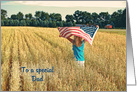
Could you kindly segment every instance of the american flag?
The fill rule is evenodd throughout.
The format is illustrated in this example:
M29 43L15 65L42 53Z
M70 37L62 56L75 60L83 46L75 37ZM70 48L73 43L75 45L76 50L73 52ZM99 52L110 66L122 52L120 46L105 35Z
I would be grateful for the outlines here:
M73 35L78 36L83 38L87 41L88 41L91 46L92 44L92 43L96 33L98 32L96 31L100 28L93 26L89 27L58 27L59 32L61 36L66 37L64 38L71 37Z

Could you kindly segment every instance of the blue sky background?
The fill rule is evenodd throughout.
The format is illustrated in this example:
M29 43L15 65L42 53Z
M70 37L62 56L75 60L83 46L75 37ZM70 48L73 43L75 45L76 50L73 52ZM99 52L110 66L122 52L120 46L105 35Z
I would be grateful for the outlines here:
M77 10L86 11L91 13L95 12L99 14L101 12L109 12L109 14L111 14L115 11L117 11L117 10L126 8L126 1L103 1L105 2L99 1L74 1L76 2L72 1L63 1L65 2L61 1L1 1L1 9L3 9L7 10L8 13L7 14L9 18L12 14L17 14L19 11L23 13L24 15L28 13L32 13L33 17L35 13L35 11L42 11L50 13L48 14L53 13L60 13L62 16L63 20L65 20L65 16L68 14L72 14Z

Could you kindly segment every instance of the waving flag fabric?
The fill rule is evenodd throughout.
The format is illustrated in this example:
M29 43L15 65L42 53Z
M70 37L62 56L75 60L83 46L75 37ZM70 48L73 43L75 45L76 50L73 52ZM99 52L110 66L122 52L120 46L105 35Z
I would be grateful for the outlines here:
M83 38L90 43L91 46L95 35L97 32L98 28L93 26L91 27L58 27L58 29L60 33L60 35L61 35L66 38L69 37L71 37L73 35L78 36Z

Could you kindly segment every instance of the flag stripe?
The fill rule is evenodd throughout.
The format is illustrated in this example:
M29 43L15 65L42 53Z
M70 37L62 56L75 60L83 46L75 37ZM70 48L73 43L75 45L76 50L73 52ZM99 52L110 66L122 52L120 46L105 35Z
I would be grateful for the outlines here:
M91 38L88 34L84 33L82 33L79 31L72 30L70 31L72 32L68 31L62 35L65 37L67 34L72 33L70 34L76 33L86 37L87 39L91 39Z
M81 37L88 41L90 44L91 46L95 35L97 32L97 31L99 28L93 26L91 27L59 27L58 29L60 33L60 35L61 35L66 38L69 37L71 37L73 35Z
M87 41L92 45L92 38L91 40L86 38L87 37L80 35L82 34L72 33L71 34L67 34L69 35L64 37L67 38L65 37L70 37L70 35L75 35L83 38Z
M64 29L63 31L60 31L60 34L65 34L63 33L67 31L70 30L68 31L75 30L79 30L81 28L66 28L68 29Z
M90 36L90 35L86 33L82 30L78 28L69 28L65 30L62 31L64 32L59 33L63 36L64 36L66 32L72 32L77 31L81 32L81 33L86 35L88 37L90 38L88 39L92 38L88 36Z

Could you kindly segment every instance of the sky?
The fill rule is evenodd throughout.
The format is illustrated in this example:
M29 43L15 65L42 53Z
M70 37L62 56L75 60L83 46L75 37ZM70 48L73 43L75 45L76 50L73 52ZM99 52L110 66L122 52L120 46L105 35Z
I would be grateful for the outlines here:
M85 11L92 13L95 12L99 14L101 12L109 12L107 13L111 14L115 11L120 10L118 9L122 9L122 10L126 8L126 1L1 1L1 9L7 10L7 13L8 17L11 17L12 14L16 14L20 11L21 12L25 15L25 14L32 13L33 17L35 13L35 11L42 11L50 13L48 14L53 13L60 13L62 15L62 19L65 20L65 16L68 14L70 15L74 14L74 13L76 10Z

